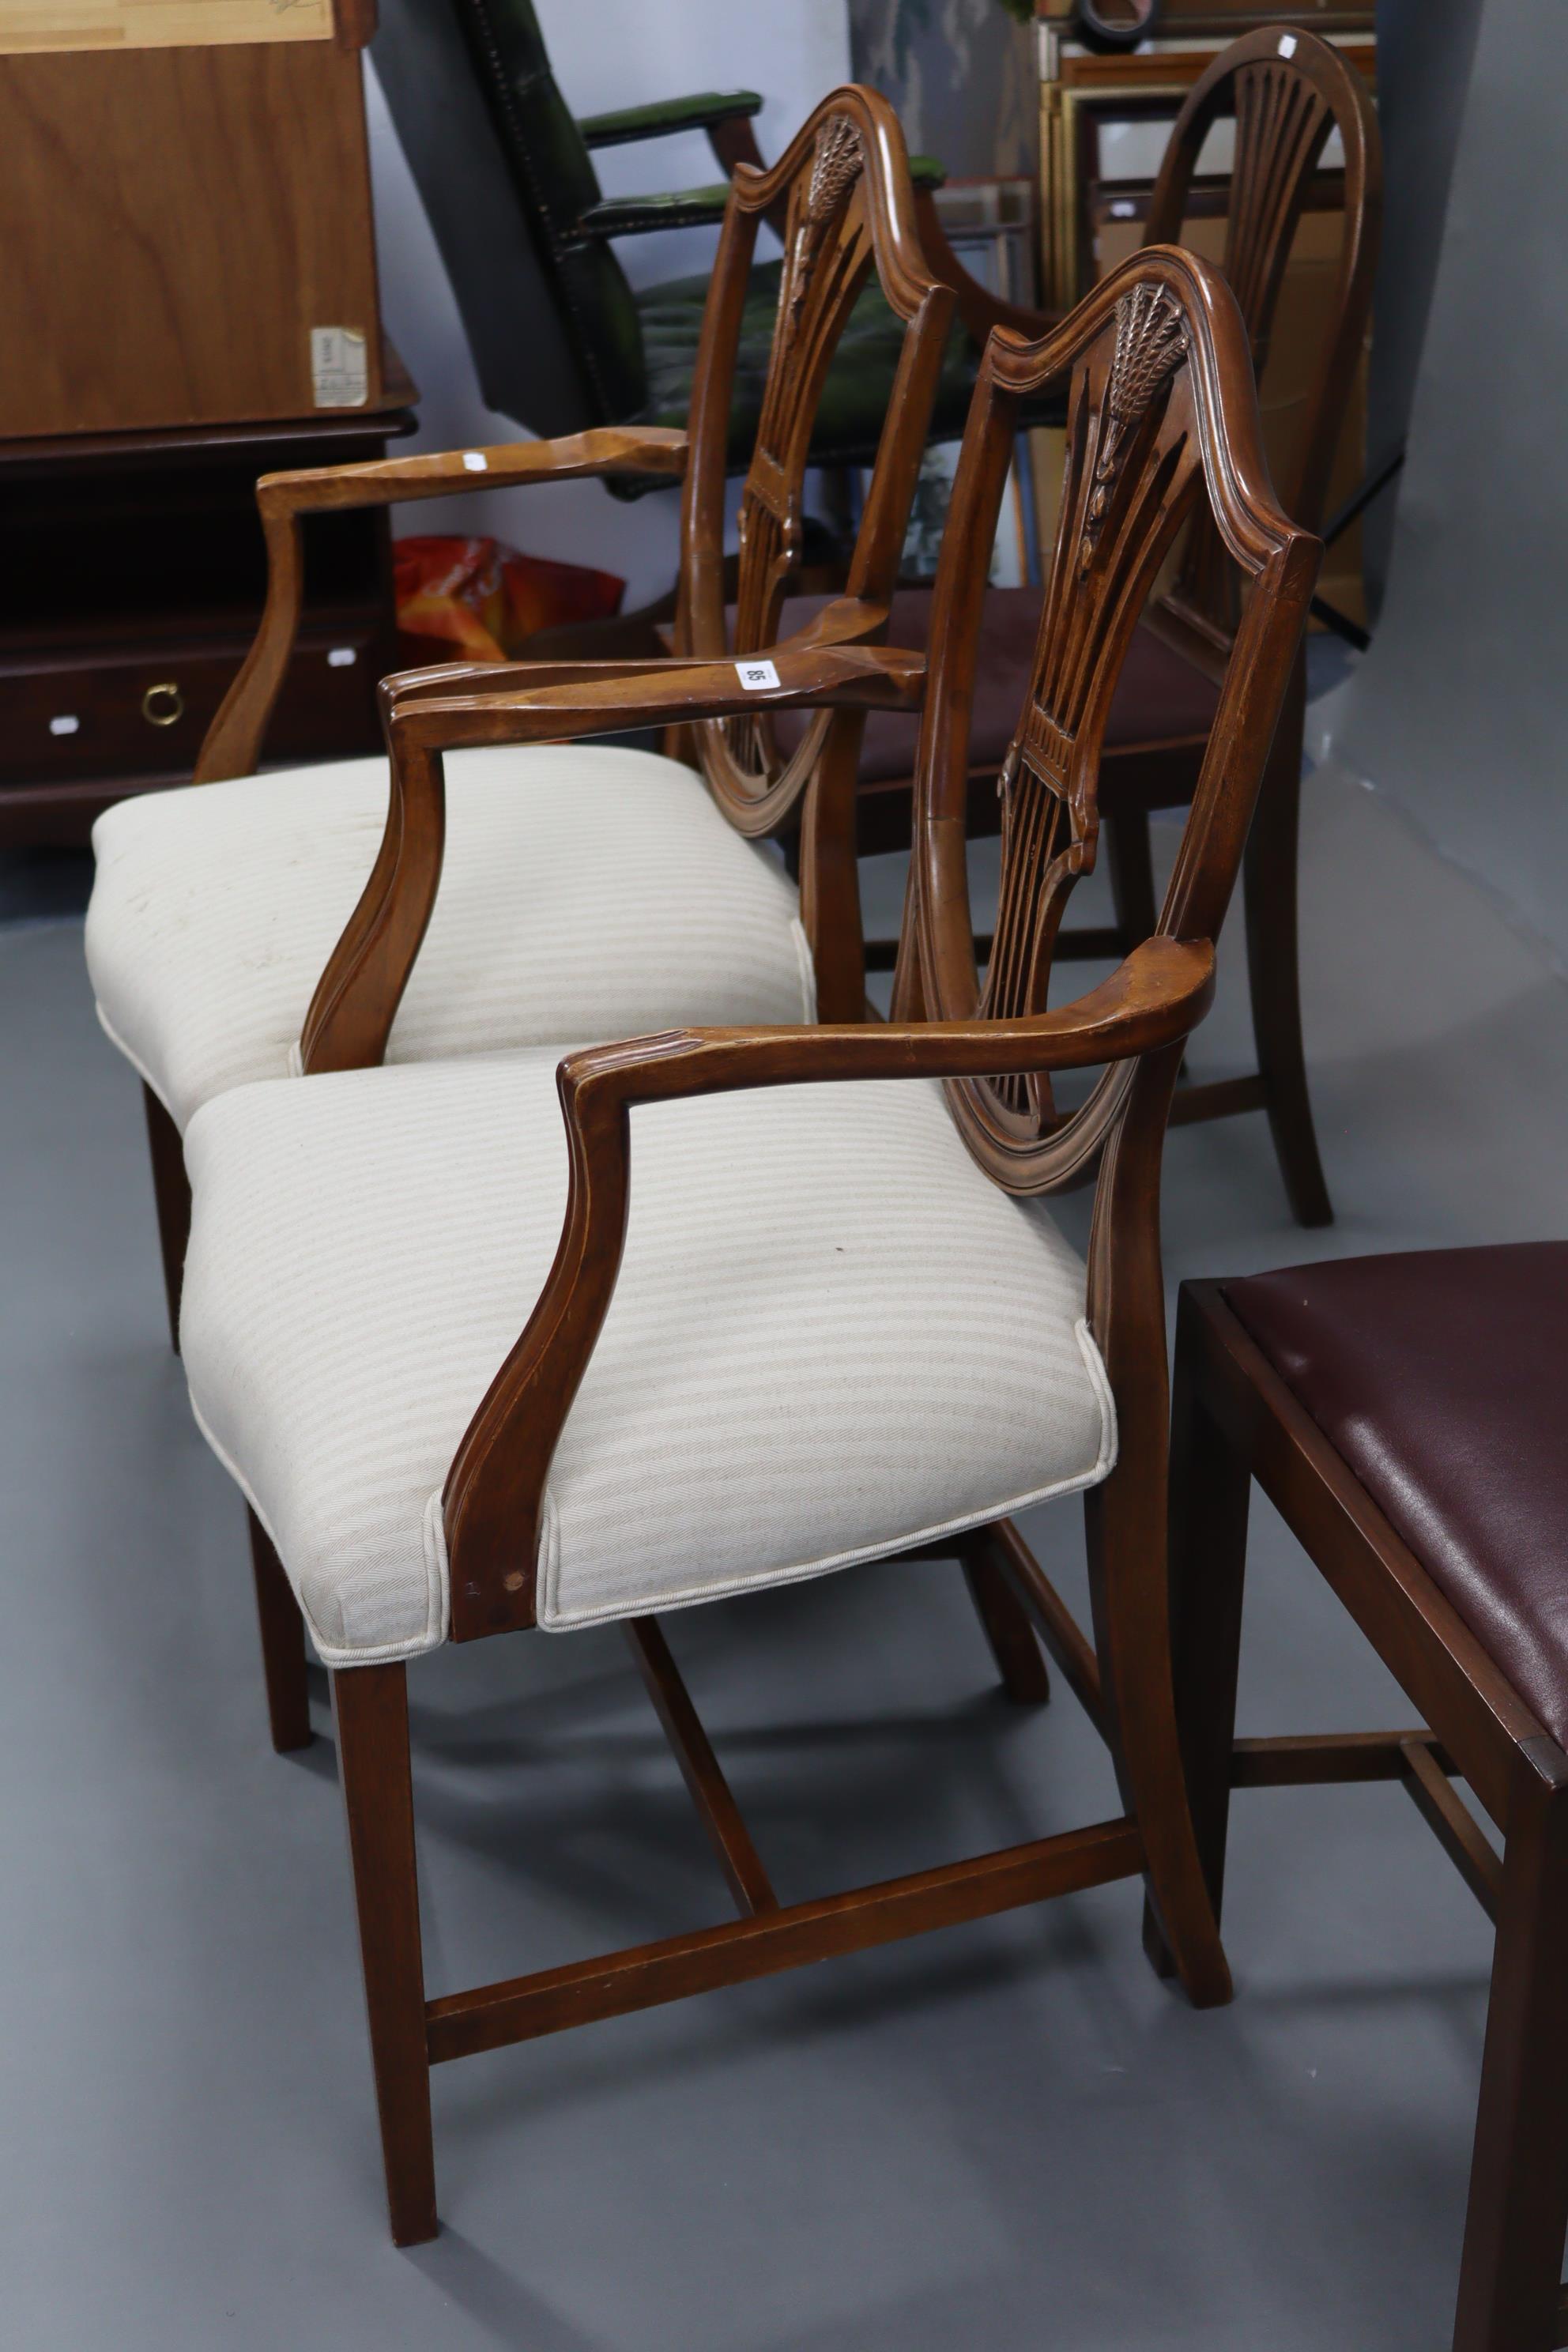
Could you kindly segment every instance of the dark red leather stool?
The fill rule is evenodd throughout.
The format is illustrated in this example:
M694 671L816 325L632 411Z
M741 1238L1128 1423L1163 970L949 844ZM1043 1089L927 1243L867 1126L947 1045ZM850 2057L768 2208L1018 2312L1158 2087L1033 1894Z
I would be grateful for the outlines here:
M1199 1838L1217 1912L1233 1787L1400 1779L1497 1926L1497 1936L1454 2352L1542 2352L1568 2344L1568 2295L1560 2285L1568 2198L1568 1244L1534 1244L1345 1260L1182 1288L1173 1386L1171 1566L1175 1589L1178 1698ZM1413 1702L1422 1727L1407 1731L1237 1742L1234 1727L1249 1493L1255 1477ZM1449 1783L1462 1776L1505 1840L1501 1857Z

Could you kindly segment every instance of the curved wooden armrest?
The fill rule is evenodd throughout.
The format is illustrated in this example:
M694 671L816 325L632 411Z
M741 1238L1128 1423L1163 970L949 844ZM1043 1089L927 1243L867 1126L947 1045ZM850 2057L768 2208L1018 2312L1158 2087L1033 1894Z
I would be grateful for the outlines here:
M679 478L685 472L689 443L685 431L668 428L594 428L559 438L416 455L360 464L282 472L261 477L256 491L262 518L385 505L485 489L625 472Z
M382 681L383 704L398 712L414 700L458 698L470 693L492 697L579 682L644 679L668 677L677 667L686 676L710 667L727 674L733 665L726 660L713 665L698 656L664 655L630 656L600 661L530 659L509 662L453 662L397 673ZM784 643L790 655L818 648L873 644L887 626L890 608L885 604L846 595L833 598L795 635ZM763 657L778 664L778 648ZM748 697L748 708L754 707L759 697Z
M531 1319L465 1432L444 1486L443 1515L450 1573L453 1638L473 1638L532 1622L539 1520L551 1460L610 1305L623 1253L629 1203L632 1105L754 1087L868 1079L974 1077L1091 1066L1174 1045L1207 1012L1215 986L1213 945L1154 937L1133 952L1111 977L1078 1002L1031 1020L680 1032L582 1050L563 1060L557 1078L570 1154L569 1198L558 1253Z
M626 730L749 714L762 709L816 707L858 709L919 710L923 695L924 654L877 646L802 645L776 647L768 657L778 682L756 691L743 687L736 662L689 663L663 660L502 667L529 683L503 690L450 691L454 669L463 687L489 688L490 666L458 664L384 680L383 707L392 757L386 826L374 870L315 991L300 1039L306 1072L371 1066L380 1062L435 904L444 853L445 796L441 755L447 749L568 740Z
M1213 945L1155 935L1133 950L1110 976L1079 999L1048 1013L1019 1019L683 1030L578 1050L562 1060L558 1084L567 1121L584 1132L635 1104L768 1086L856 1080L948 1079L1060 1071L1125 1060L1180 1041L1205 1015L1213 1000L1215 962Z
M262 477L256 496L267 542L268 574L267 601L256 638L205 738L195 763L195 782L205 782L253 773L290 656L300 614L303 577L299 523L302 514L370 508L498 488L624 473L680 478L685 473L689 444L685 431L650 428L598 428L552 440L420 455L359 465L298 470Z
M778 646L755 660L690 662L676 657L596 663L503 665L489 677L481 665L468 666L468 692L432 691L436 672L407 673L384 680L381 693L395 763L457 748L573 740L604 733L805 707L909 711L921 707L926 663L924 652L875 646L798 642ZM770 684L747 684L744 673L765 667L773 674Z

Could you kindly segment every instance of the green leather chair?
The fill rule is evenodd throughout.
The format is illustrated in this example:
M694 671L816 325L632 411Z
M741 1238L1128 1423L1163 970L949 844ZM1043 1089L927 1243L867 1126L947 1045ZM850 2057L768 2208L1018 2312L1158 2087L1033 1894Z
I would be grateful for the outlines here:
M594 150L697 130L705 131L726 175L742 161L761 163L750 122L763 102L755 92L705 93L577 121L556 87L531 0L383 0L372 57L458 301L487 404L542 436L632 423L685 427L707 275L636 289L613 251L616 237L719 222L726 184L674 194L605 200L593 164ZM863 296L838 345L818 415L813 461L826 468L868 464L875 456L903 332L873 284ZM732 470L742 473L750 460L776 310L780 262L757 267L745 314L731 431ZM952 338L933 415L931 440L961 438L979 351L962 323ZM626 496L657 486L627 480L617 485ZM941 181L937 166L924 167L927 184Z

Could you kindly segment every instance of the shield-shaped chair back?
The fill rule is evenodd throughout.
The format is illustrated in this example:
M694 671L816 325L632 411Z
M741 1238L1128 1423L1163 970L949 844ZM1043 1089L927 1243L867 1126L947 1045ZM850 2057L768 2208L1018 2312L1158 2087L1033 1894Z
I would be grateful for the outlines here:
M1100 760L1108 716L1135 627L1181 529L1194 514L1206 518L1250 592L1224 667L1219 704L1159 929L1178 940L1216 940L1300 636L1320 549L1315 538L1282 514L1263 457L1249 341L1235 299L1217 271L1190 252L1160 247L1133 257L1101 284L1054 333L1033 344L1003 331L993 336L983 363L959 465L934 594L928 685L916 779L915 862L895 1003L941 1020L1015 1019L1047 1010L1057 933L1071 887L1096 862ZM986 566L1023 400L1064 375L1069 383L1066 482L1028 689L1004 766L1000 891L995 932L984 975L974 959L965 839L969 725ZM1120 1064L1074 1115L1060 1117L1045 1076L965 1081L950 1088L954 1115L974 1155L1009 1192L1046 1192L1089 1166L1114 1125L1137 1066Z

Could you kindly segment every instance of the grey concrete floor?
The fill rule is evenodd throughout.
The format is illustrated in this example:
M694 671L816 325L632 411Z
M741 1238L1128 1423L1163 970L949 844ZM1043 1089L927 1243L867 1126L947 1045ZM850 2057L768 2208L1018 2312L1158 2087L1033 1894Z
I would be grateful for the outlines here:
M273 2352L305 2342L338 2352L1438 2352L1447 2340L1490 1957L1484 1922L1396 1789L1260 1793L1238 1800L1227 1932L1239 1997L1226 2011L1196 2017L1146 1969L1131 1885L439 2070L434 2081L443 2236L411 2254L387 2242L325 1687L310 1752L278 1760L264 1738L240 1501L196 1435L165 1344L137 1086L95 1030L74 918L60 912L0 929L0 1452L10 1633L0 1649L0 2341L20 2352ZM1307 1002L1316 1098L1340 1224L1308 1239L1289 1223L1260 1118L1177 1134L1166 1162L1170 1278L1321 1255L1562 1233L1568 1126L1564 992L1477 896L1362 791L1322 771L1306 794ZM882 1568L670 1620L669 1632L782 1892L796 1897L1113 1811L1107 1765L1069 1696L1024 1714L1001 1700L955 1570ZM726 1916L725 1896L627 1659L609 1633L439 1654L411 1677L430 1982L444 1990ZM1280 1731L1405 1722L1410 1713L1266 1507L1257 1509L1241 1727ZM1028 1530L1066 1591L1082 1597L1080 1516L1059 1505ZM1193 1062L1217 1076L1244 1066L1245 1023L1233 972Z

